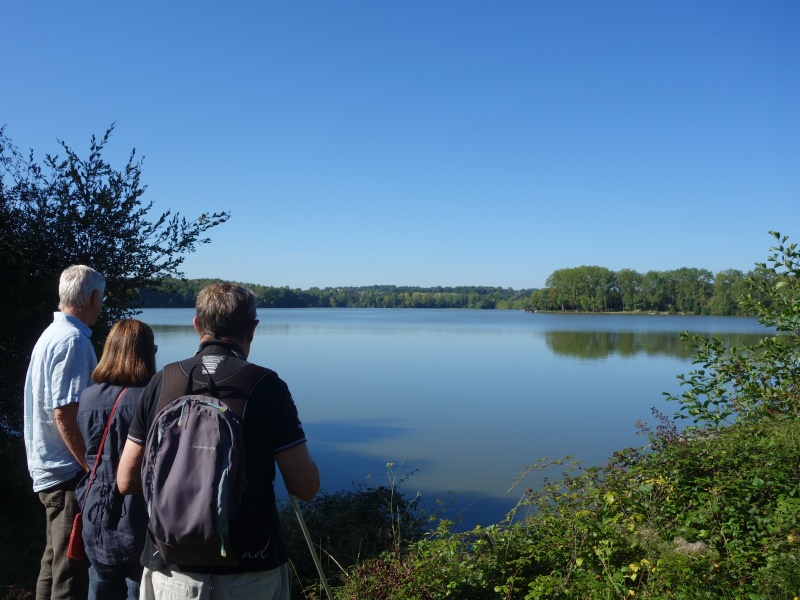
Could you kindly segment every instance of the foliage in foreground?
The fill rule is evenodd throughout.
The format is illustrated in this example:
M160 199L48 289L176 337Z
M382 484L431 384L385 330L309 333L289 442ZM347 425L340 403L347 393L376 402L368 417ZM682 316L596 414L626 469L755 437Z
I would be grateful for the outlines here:
M741 305L758 316L761 323L773 329L773 333L762 338L758 344L727 347L717 338L708 339L684 333L682 337L696 349L695 363L701 366L686 376L679 376L681 384L689 388L679 396L667 396L672 400L679 401L681 408L677 418L691 419L694 425L714 429L733 423L752 422L778 415L797 415L800 409L800 250L777 232L771 232L780 245L773 248L768 262L757 265L764 276L751 279L751 291L742 298Z
M753 292L742 300L770 330L760 344L739 349L723 348L718 340L693 339L701 368L682 379L690 390L673 399L681 404L677 417L691 417L695 424L679 433L673 420L657 414L659 425L652 430L640 425L649 442L645 448L620 450L603 468L584 468L576 462L542 461L528 471L562 464L563 475L538 490L527 489L523 501L499 524L453 535L444 520L432 535L372 559L362 559L348 569L335 591L336 598L435 599L621 599L626 598L673 599L700 598L793 599L800 596L800 422L798 403L800 332L800 253L776 232L779 242Z
M774 420L729 428L715 435L653 437L660 447L651 453L621 452L604 468L583 469L577 463L566 463L563 476L535 491L529 489L516 514L530 511L530 516L516 520L511 514L504 523L451 535L443 524L435 537L412 544L402 553L390 553L355 566L336 592L337 598L439 599L573 598L792 598L800 593L800 419L784 417ZM537 469L553 463L542 462Z
M315 550L324 566L327 578L332 585L339 583L345 574L345 567L376 558L386 552L398 554L402 548L422 538L433 518L426 514L419 495L409 499L399 489L398 484L411 475L399 476L399 471L393 463L387 463L389 485L374 486L366 483L355 486L353 490L344 490L333 493L320 492L311 502L301 503L305 522L314 539ZM293 597L299 597L306 588L313 598L314 586L319 577L311 554L291 504L287 500L278 509L284 529L295 576L293 582Z

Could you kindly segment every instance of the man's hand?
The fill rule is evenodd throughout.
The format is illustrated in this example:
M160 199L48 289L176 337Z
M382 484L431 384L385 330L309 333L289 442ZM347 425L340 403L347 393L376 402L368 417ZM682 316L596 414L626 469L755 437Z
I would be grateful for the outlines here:
M54 409L54 420L61 436L67 447L85 471L89 470L85 459L86 449L85 443L78 427L77 422L78 403L74 402Z

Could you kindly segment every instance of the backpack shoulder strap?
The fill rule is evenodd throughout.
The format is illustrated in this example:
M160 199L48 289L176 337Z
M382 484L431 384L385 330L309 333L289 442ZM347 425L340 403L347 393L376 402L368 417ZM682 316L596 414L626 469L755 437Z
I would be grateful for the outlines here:
M236 412L240 417L244 418L245 413L248 401L258 383L266 376L272 372L270 370L248 362L244 367L237 372L234 376L236 387L244 392L244 396L237 398L226 398L225 400Z
M223 401L234 409L239 416L244 417L248 399L259 382L265 377L274 372L270 370L248 362L242 369L235 374L236 387L244 391L245 395L241 398L224 397ZM162 386L156 413L160 411L168 404L177 398L185 394L188 377L180 362L167 364L163 370L163 377Z
M161 393L159 399L156 414L160 411L173 400L183 395L187 381L187 376L184 372L179 362L166 365L163 370Z

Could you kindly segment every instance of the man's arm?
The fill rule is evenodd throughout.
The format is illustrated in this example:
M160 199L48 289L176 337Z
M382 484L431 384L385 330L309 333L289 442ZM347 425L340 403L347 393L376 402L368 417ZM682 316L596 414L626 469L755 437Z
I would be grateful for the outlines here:
M320 487L319 469L310 455L306 443L302 443L274 455L288 492L305 502L313 499Z
M123 449L117 471L117 486L122 494L130 495L142 493L141 468L144 452L144 446L132 441L128 439Z
M58 430L65 444L85 471L88 471L88 466L85 459L86 447L77 423L77 414L79 406L77 402L73 402L54 409L54 420Z

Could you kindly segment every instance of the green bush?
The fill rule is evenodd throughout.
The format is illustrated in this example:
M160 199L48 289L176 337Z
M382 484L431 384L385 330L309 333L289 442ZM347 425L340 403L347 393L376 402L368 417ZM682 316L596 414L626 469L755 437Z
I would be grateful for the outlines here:
M525 499L503 523L458 534L450 533L445 521L432 537L415 542L400 553L390 552L351 567L336 591L337 598L437 599L572 598L738 598L791 599L800 592L800 421L794 416L733 426L710 435L694 433L658 441L657 452L621 452L604 468L583 469L578 463L565 462L563 476L527 493ZM533 468L543 468L554 463L542 462Z
M372 559L385 553L396 554L403 548L421 538L427 530L430 520L423 509L419 495L409 499L399 490L393 463L389 463L390 485L374 487L366 484L356 485L353 490L331 493L321 492L311 501L298 503L326 576L332 586L341 580L347 567ZM278 508L284 528L291 561L295 574L295 594L311 598L316 597L318 576L316 567L291 503L287 501Z
M735 422L751 421L782 414L796 414L800 408L800 254L795 243L788 243L788 238L777 232L770 232L778 241L778 246L771 248L768 262L758 264L757 276L750 277L750 291L739 300L743 310L756 314L763 325L770 328L758 344L727 347L717 338L708 339L698 336L682 335L696 350L695 364L702 365L687 376L680 375L681 384L690 388L679 396L665 394L682 405L676 417L683 419L691 418L695 425L714 428Z

